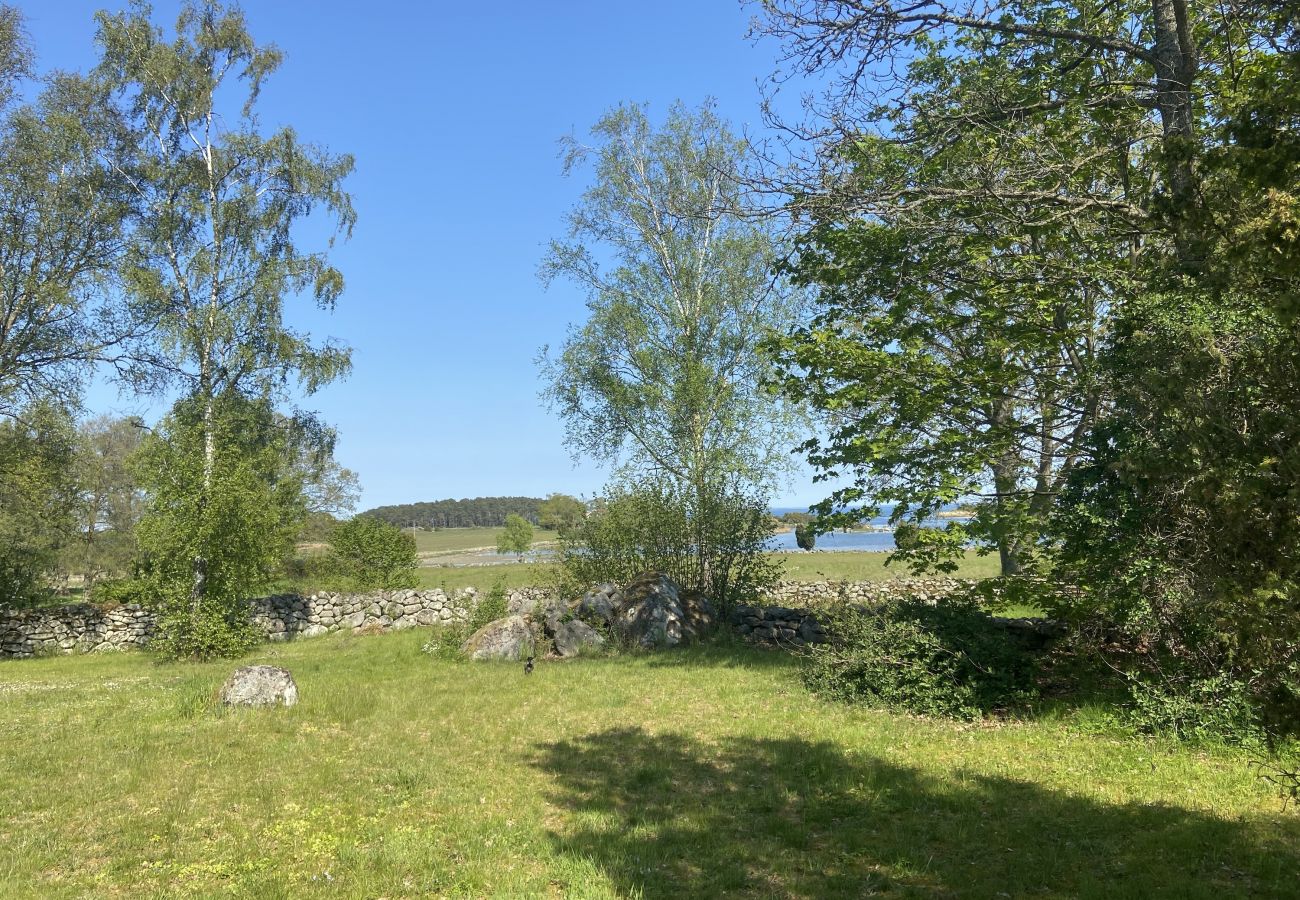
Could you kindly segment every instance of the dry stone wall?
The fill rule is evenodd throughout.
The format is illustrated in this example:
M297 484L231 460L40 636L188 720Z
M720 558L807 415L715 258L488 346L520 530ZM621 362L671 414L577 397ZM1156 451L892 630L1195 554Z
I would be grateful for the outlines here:
M811 582L781 581L764 597L766 603L783 607L820 608L839 602L854 604L876 605L906 598L927 601L937 600L963 591L973 586L974 581L964 579L940 577L936 578L909 578L870 582L820 581Z
M441 589L396 591L356 594L321 592L307 596L277 595L250 601L250 616L272 641L311 637L341 630L387 630L465 622L481 596L473 587L449 593ZM0 606L0 658L128 649L144 646L157 628L153 612L132 604L106 609L84 604L33 610L10 610ZM740 608L730 623L753 640L779 644L814 642L823 634L810 612L841 600L859 604L878 604L905 597L934 600L968 587L969 582L956 579L901 579L884 582L781 582L764 599L765 605ZM522 588L506 594L510 611L531 609L550 595L542 588Z
M0 607L0 657L19 658L50 654L130 649L140 647L147 643L155 628L155 618L151 612L138 606L125 605L105 610L87 603L35 610L12 610Z
M471 587L448 594L441 589L388 591L366 594L318 593L307 596L283 595L260 598L251 602L252 621L274 642L299 637L314 637L340 630L395 630L464 621L478 601L478 592Z

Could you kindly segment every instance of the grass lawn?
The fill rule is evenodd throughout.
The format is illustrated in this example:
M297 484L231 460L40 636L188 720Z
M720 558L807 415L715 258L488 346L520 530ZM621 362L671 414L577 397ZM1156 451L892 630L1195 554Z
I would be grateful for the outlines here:
M448 591L471 586L484 593L500 582L505 590L521 587L547 584L551 563L508 562L489 565L420 567L416 572L421 588L443 588Z
M438 661L418 652L427 631L378 636L335 636L268 648L249 658L289 666L298 680L302 701L292 710L222 712L213 694L234 663L163 665L142 654L45 659L0 664L0 896L307 897L862 897L1294 897L1300 862L1300 818L1253 776L1246 755L1191 751L1080 728L1083 712L994 727L974 727L825 704L801 689L792 657L726 646L641 656L542 664L527 678L518 665Z
M473 549L486 548L495 549L500 533L505 529L496 527L442 529L437 531L415 530L414 534L418 553L450 553ZM554 541L559 535L553 531L534 528L534 543Z
M889 554L881 552L854 552L850 551L816 552L791 551L773 554L784 567L786 579L797 581L841 580L860 581L875 581L913 577L903 564L884 565ZM1000 566L996 556L981 556L968 551L954 577L978 579L1000 575Z
M886 567L884 553L839 551L823 553L790 552L773 554L783 567L785 579L801 581L836 580L840 579L871 581L909 577L906 570L897 566ZM451 589L471 586L485 592L500 580L507 589L548 582L549 563L507 562L493 565L469 566L422 567L417 572L422 587L443 587ZM979 556L969 553L956 576L974 578L988 577L999 573L996 558Z

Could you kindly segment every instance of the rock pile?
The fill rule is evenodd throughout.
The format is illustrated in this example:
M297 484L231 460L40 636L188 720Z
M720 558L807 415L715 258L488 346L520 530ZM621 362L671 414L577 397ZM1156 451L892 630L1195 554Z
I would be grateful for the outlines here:
M519 659L532 654L538 645L549 639L557 655L568 658L605 645L605 633L615 633L628 644L654 650L697 640L717 623L712 605L700 595L685 592L667 575L650 572L639 576L622 589L612 584L599 585L578 598L566 602L545 591L519 591L511 595L507 604L511 615L487 625L468 640L462 649L474 659Z

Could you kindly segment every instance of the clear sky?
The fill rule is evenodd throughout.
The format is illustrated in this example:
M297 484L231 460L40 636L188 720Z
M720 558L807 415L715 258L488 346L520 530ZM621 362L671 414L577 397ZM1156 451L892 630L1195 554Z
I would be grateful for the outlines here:
M243 4L255 40L281 47L286 61L264 88L258 107L265 126L293 125L305 139L357 157L357 173L348 181L360 217L353 238L333 253L348 285L335 314L297 313L315 335L340 337L353 347L354 372L304 402L339 428L338 460L359 473L364 491L361 507L454 497L596 493L607 474L591 462L574 463L562 443L562 426L539 404L535 358L542 344L557 345L585 312L581 294L559 282L544 290L535 274L547 240L562 233L564 215L583 191L583 177L562 177L556 140L571 131L583 135L604 111L622 101L648 102L656 118L677 98L695 106L711 95L735 128L761 132L759 84L772 70L778 48L745 39L751 9L733 0L506 2L485 5L387 0L250 0ZM87 69L96 59L93 13L126 3L71 0L19 0L41 68ZM94 412L140 412L155 420L163 408L100 386L87 399ZM823 496L804 472L775 502L800 506ZM171 31L178 3L155 2L155 19Z

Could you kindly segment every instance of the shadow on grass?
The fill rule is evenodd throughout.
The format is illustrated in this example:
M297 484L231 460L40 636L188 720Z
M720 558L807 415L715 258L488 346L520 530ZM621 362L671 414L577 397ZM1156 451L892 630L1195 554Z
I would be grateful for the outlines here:
M638 652L643 665L654 668L672 668L731 667L772 670L786 669L796 673L803 662L799 656L789 651L750 645L737 638L718 637L699 644L677 647L667 651Z
M531 763L553 779L548 802L566 811L567 826L550 836L558 852L598 868L620 895L666 898L736 895L824 898L873 896L1048 897L1157 897L1294 896L1300 863L1300 817L1280 814L1275 821L1245 824L1169 806L1107 805L1006 778L954 772L943 779L865 755L850 754L833 744L797 739L736 738L715 743L629 727L540 747Z

